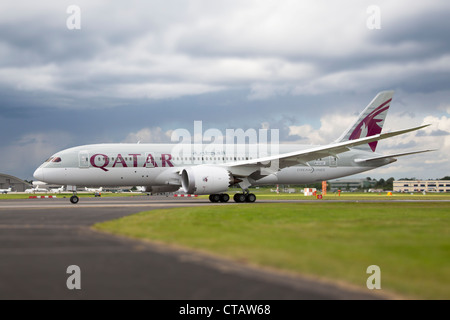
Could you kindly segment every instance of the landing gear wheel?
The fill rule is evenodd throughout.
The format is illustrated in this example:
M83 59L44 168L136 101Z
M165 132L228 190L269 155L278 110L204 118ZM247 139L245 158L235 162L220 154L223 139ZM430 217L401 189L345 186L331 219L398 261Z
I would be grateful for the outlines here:
M233 198L235 202L240 203L245 202L246 198L246 196L242 193L236 193Z
M221 196L218 194L212 194L209 196L209 200L212 202L219 202L221 200Z
M256 198L256 196L254 194L250 193L246 195L245 200L247 202L251 202L251 203L255 202Z
M77 204L79 201L79 197L75 195L74 195L70 197L70 202L74 204Z
M224 203L229 201L230 197L228 194L224 193L222 194L220 194L220 202L224 202Z

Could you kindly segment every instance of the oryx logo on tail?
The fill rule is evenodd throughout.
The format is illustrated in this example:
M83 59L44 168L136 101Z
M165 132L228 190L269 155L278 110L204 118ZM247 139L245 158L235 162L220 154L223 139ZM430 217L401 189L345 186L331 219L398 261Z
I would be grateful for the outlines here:
M353 140L370 136L376 135L381 133L385 118L390 105L391 99L385 102L373 111L360 122L349 137L349 140ZM376 148L378 141L376 141L368 144L374 153Z
M339 142L349 140L354 140L379 134L381 133L388 110L390 106L390 102L392 101L393 91L386 91L378 94L359 116L356 122L354 122L350 128L337 140ZM355 148L370 150L375 152L378 141L374 141L366 145L359 146Z

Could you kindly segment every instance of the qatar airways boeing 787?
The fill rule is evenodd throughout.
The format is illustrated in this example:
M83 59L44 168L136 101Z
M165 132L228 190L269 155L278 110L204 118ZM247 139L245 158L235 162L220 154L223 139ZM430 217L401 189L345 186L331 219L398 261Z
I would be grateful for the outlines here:
M252 152L252 145L226 145L219 149L212 149L210 145L189 145L190 149L182 148L184 151L180 153L180 144L97 144L74 147L55 153L34 172L34 178L48 183L67 185L74 193L70 200L74 204L80 200L76 194L76 186L94 187L103 186L146 186L147 192L171 192L182 188L187 194L208 195L212 202L227 202L230 198L226 191L233 186L239 186L243 192L234 194L234 202L255 202L256 196L249 192L249 187L254 186L281 184L303 184L338 178L363 172L389 164L396 161L396 157L430 151L425 150L388 155L375 153L378 141L426 127L427 125L385 133L381 133L385 118L392 100L393 91L386 91L378 94L368 105L353 124L335 141L327 145L321 146L282 144L270 149L264 154Z

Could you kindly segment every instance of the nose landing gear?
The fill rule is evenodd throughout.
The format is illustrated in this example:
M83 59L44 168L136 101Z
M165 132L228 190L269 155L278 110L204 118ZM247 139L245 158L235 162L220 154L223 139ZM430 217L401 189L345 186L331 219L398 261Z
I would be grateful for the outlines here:
M79 201L79 197L77 195L76 191L74 191L72 196L70 198L70 202L73 204L77 204Z

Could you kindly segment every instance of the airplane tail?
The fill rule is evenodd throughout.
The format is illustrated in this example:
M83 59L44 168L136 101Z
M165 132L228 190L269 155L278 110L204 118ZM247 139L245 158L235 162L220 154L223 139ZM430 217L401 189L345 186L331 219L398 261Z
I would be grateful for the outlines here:
M377 94L377 95L362 112L359 116L356 122L353 123L341 136L336 142L340 142L373 136L381 133L388 110L393 97L394 91L384 91ZM364 150L375 152L378 141L375 141L365 145L354 147Z

